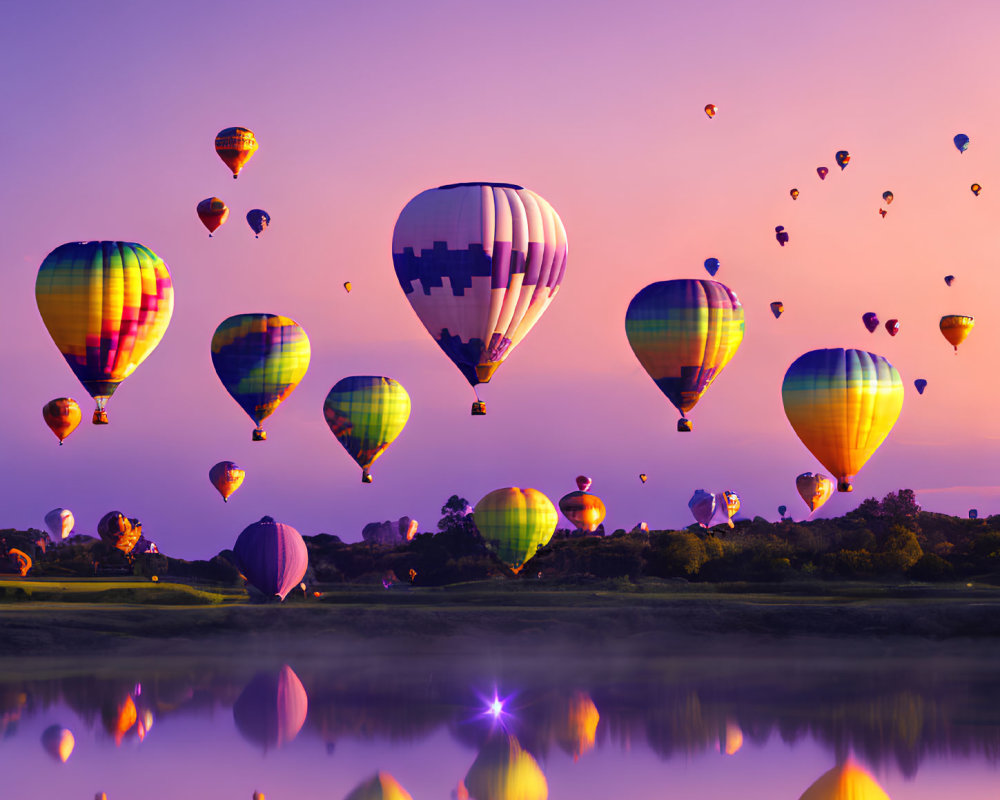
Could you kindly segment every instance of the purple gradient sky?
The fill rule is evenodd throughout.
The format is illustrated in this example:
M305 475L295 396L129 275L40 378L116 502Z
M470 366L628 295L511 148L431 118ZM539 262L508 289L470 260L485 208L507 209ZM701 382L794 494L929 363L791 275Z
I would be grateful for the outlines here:
M422 2L263 3L22 3L8 7L0 37L0 132L5 218L0 279L5 387L0 403L0 437L7 467L0 488L0 526L38 526L55 505L71 508L85 533L112 507L139 519L167 553L203 558L231 545L244 526L268 513L308 534L324 531L357 541L363 523L410 514L432 531L444 499L456 492L473 501L501 485L533 486L557 501L582 471L608 506L607 528L686 526L692 489L736 490L746 513L775 517L779 503L803 515L793 477L820 467L792 432L781 407L780 382L791 360L815 347L863 347L888 357L908 386L903 412L894 432L857 478L855 495L835 496L824 512L840 515L865 497L910 486L926 508L952 513L1000 511L995 318L1000 190L1000 110L995 103L1000 6L994 4L729 2L512 3ZM563 288L541 321L483 392L490 415L470 418L471 391L414 316L393 274L390 245L395 216L410 197L431 186L466 180L518 181L551 201L567 227L571 254ZM177 291L174 318L160 346L113 397L108 428L83 424L61 449L41 420L40 407L54 396L75 396L89 418L91 402L50 340L34 304L36 268L53 247L77 239L123 239L145 243L168 262ZM675 434L676 413L634 359L623 332L630 297L652 280L706 276L701 263L711 255L723 261L718 279L735 289L746 307L746 335L739 353L692 414L694 433ZM313 344L313 362L302 384L269 421L267 443L250 443L251 423L218 382L208 353L211 334L222 318L249 310L287 314L305 326ZM414 400L411 421L366 484L322 420L322 402L332 383L349 374L385 374L401 381ZM213 151L214 133L233 124L253 128L261 148L236 182ZM207 481L208 468L226 458L248 470L243 488L225 506ZM956 359L936 327L942 313L975 314L977 326ZM194 213L197 202L213 194L230 204L231 220L210 240ZM859 316L869 310L902 320L898 337L865 332ZM269 210L274 226L256 241L242 217L253 206ZM884 221L877 213L886 188L896 195ZM950 142L961 131L973 140L963 155ZM782 223L792 242L779 249L772 230ZM842 174L832 156L841 148L853 156ZM782 299L787 313L774 321L767 304ZM922 398L911 387L917 376L930 381ZM701 111L708 101L720 107L713 121Z

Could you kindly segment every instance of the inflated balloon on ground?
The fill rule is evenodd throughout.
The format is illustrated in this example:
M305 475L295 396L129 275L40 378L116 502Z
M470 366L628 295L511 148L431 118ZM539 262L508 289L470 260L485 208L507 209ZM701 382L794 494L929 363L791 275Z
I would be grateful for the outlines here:
M308 553L305 543L298 531L289 525L275 522L273 518L265 516L260 521L249 526L240 533L233 548L238 567L248 581L266 596L276 596L281 600L300 583L308 567Z
M555 531L558 515L551 501L542 493L532 488L511 487L495 490L487 494L476 504L472 519L483 538L499 559L516 574L535 553L538 547L547 544Z

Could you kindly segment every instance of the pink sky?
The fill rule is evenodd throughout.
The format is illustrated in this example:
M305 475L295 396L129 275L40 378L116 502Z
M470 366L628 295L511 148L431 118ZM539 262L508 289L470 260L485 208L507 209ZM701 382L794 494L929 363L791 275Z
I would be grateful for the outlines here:
M231 545L242 528L267 513L307 534L325 531L356 541L365 522L409 515L433 531L441 504L454 492L472 501L503 485L532 486L556 500L585 472L608 507L607 529L689 525L686 503L695 488L738 491L746 514L774 517L779 503L803 516L793 478L821 468L789 428L780 401L781 376L798 354L819 347L859 347L885 355L907 384L903 413L891 436L856 479L854 494L834 497L824 513L841 515L864 498L909 486L928 510L1000 512L995 310L1000 200L1000 109L995 102L1000 7L993 4L725 2L507 3L456 2L234 3L24 3L7 8L0 40L4 207L0 296L5 326L0 352L8 389L0 400L0 433L7 469L0 490L0 526L39 527L51 507L70 507L84 533L112 508L142 519L146 533L170 554L205 558ZM392 271L391 236L397 214L412 196L435 185L470 180L517 182L545 196L566 223L571 253L563 287L541 321L482 392L489 416L470 418L471 390L414 316ZM168 262L176 289L175 314L161 345L109 401L110 426L89 425L91 402L46 333L34 301L34 278L45 255L62 242L118 238L143 243ZM701 263L712 255L723 262L717 278L737 292L747 311L743 347L692 414L693 434L675 433L676 413L635 360L624 336L624 311L633 295L653 280L706 276ZM310 335L314 359L301 385L267 423L269 441L251 444L252 423L224 390L210 365L209 342L216 325L229 314L259 311L291 315ZM330 386L350 374L388 375L402 382L414 402L408 427L375 466L370 486L325 426L321 408ZM212 149L215 132L236 124L254 129L261 147L236 182ZM85 407L85 421L61 449L40 418L43 403L68 394ZM225 505L206 480L209 466L226 458L247 469L245 486ZM977 326L956 358L936 327L946 313L973 314ZM214 194L230 204L231 220L210 240L194 213L197 202ZM898 337L864 331L859 316L869 310L902 323ZM256 241L242 216L256 206L272 214L272 227ZM885 220L877 214L886 188L896 195ZM960 131L973 140L963 155L951 143ZM781 223L792 239L780 249L772 230ZM844 173L833 162L840 148L853 156ZM785 315L774 321L767 303L782 299ZM911 386L918 376L930 382L922 397ZM701 111L708 101L719 105L714 121Z

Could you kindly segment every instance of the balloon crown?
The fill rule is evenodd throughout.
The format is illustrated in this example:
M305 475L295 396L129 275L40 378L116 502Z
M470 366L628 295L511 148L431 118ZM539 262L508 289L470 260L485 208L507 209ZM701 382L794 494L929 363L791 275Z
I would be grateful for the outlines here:
M260 523L270 523L272 524L276 521L270 516L265 516L261 518Z
M501 188L510 188L516 190L523 190L524 187L515 184L480 181L464 182L438 186L439 190L471 186L487 186Z

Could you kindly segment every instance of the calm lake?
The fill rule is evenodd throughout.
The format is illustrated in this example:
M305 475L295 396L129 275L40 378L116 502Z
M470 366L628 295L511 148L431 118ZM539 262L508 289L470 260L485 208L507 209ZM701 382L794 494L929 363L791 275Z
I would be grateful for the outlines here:
M986 651L969 644L908 642L905 646L774 642L764 646L694 637L669 654L646 655L612 648L578 652L566 645L513 639L445 640L423 647L375 639L342 644L273 641L242 650L229 644L182 652L167 642L158 655L0 660L0 756L5 800L89 799L103 790L110 800L200 798L247 800L258 790L269 800L343 799L378 771L390 774L415 800L571 798L575 800L646 797L795 800L832 767L850 762L853 775L868 773L893 800L1000 797L1000 693L995 648Z

